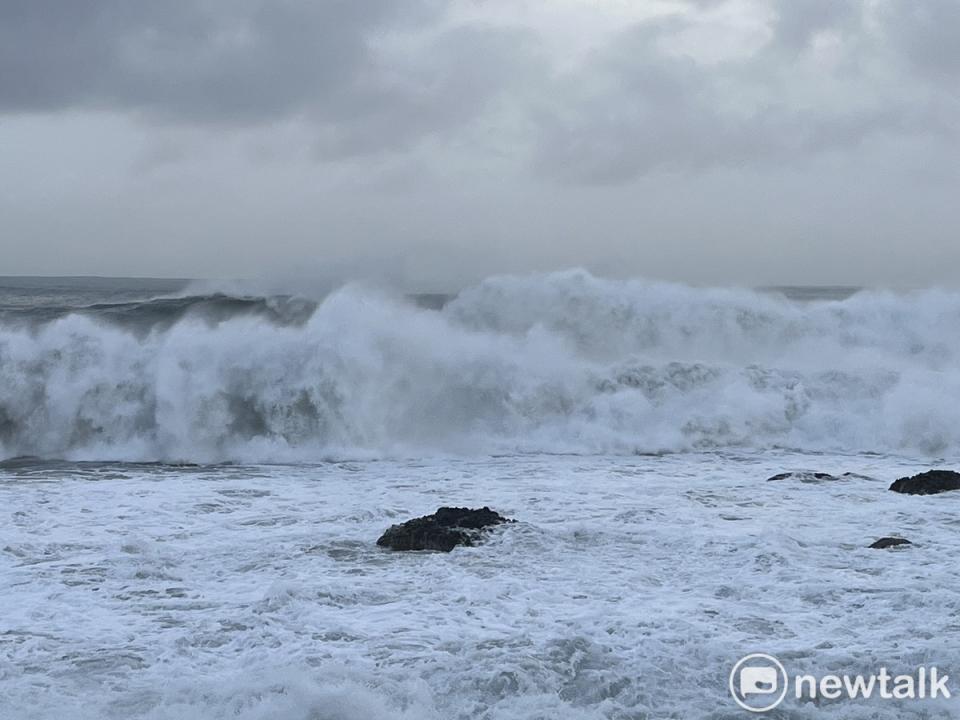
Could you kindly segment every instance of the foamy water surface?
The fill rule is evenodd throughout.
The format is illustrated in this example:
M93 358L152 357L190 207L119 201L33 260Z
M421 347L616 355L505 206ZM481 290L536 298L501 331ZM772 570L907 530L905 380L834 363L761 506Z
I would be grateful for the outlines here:
M926 662L960 674L960 651L952 641L959 629L960 496L905 497L886 490L890 479L925 467L926 459L891 456L811 455L771 451L634 457L518 456L500 458L362 461L293 466L170 466L20 462L0 470L3 543L0 559L0 693L4 718L50 720L64 718L359 720L374 718L729 718L742 716L726 692L727 675L735 659L755 650L776 654L792 672L871 672L881 665L907 670ZM391 553L373 544L385 526L446 504L490 506L520 521L494 531L487 545L444 553ZM874 701L815 704L786 701L779 718L951 718L951 701ZM768 476L794 468L869 475L825 483L767 482ZM909 537L915 546L883 552L866 548L875 538L892 533Z

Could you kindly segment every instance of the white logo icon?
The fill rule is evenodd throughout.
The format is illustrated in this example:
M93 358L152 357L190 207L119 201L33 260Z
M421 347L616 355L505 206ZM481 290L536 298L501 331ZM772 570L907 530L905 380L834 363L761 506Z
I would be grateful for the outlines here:
M778 683L777 669L773 667L743 667L740 672L740 693L742 697L751 694L770 694L777 691Z
M787 676L784 667L775 657L762 653L755 653L746 656L738 661L731 672L729 680L729 686L731 694L738 705L748 711L757 713L769 711L781 703L787 693Z

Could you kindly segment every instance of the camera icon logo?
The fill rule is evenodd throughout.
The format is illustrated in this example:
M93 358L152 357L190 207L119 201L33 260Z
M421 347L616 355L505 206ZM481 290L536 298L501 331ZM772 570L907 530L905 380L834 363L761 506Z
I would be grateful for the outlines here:
M729 686L731 694L740 707L750 712L758 713L770 711L781 703L787 693L787 676L784 666L773 656L763 653L753 653L742 658L735 664L729 678Z

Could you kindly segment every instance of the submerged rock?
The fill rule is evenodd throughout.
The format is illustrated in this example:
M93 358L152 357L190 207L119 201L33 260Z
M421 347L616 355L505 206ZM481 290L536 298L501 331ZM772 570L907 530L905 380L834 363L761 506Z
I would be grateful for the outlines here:
M897 546L906 545L911 545L914 543L904 538L884 537L879 539L870 545L869 548L874 549L884 549Z
M795 479L805 483L814 483L838 480L839 477L827 473L817 472L808 472L803 471L799 472L784 472L768 478L768 482L778 481L790 479Z
M866 476L850 472L846 472L840 475L836 475L820 472L798 471L791 471L778 474L767 479L768 482L779 481L791 479L808 484L814 484L826 482L855 479L872 479Z
M892 483L889 489L895 492L908 494L923 495L936 494L953 490L960 490L960 473L946 470L931 470L914 476L901 478Z
M448 552L458 545L471 546L480 539L484 530L503 523L514 522L485 507L478 509L447 507L441 507L434 514L410 520L390 527L377 541L377 545L399 551L420 550L435 550Z
M803 483L814 484L825 482L835 482L839 480L874 480L868 475L861 475L857 473L844 473L841 475L832 475L829 473L820 473L810 472L806 470L800 470L796 471L781 473L772 477L767 478L767 482L776 482L780 480L797 480Z

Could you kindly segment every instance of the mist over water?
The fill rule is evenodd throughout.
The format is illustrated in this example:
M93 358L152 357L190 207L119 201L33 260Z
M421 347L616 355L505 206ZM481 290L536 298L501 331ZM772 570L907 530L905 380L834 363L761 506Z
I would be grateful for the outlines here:
M367 286L347 285L320 299L183 290L87 302L13 303L8 289L0 315L0 455L99 460L188 461L314 461L337 456L385 457L431 454L552 453L652 453L731 448L942 454L960 450L960 411L953 400L960 389L960 365L948 339L960 332L960 293L935 290L910 293L836 292L827 300L797 300L780 293L600 279L580 270L559 273L491 278L431 307Z

